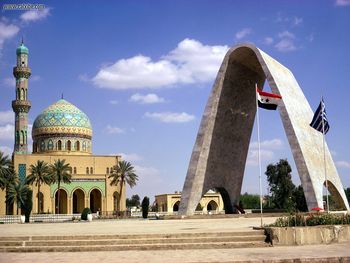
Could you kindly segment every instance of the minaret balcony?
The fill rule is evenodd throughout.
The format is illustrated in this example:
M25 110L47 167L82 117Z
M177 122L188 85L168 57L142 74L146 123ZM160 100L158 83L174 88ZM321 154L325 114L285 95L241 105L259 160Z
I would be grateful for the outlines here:
M24 112L28 113L31 107L31 102L27 100L13 100L12 103L12 107L15 112Z
M14 67L13 70L13 75L16 77L14 78L26 77L24 78L29 78L31 74L31 69L28 67Z

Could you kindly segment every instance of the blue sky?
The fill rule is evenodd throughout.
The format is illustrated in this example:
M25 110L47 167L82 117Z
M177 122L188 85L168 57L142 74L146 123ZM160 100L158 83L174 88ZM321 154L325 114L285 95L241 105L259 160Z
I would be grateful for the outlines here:
M93 125L93 154L121 154L135 165L141 180L136 187L127 191L128 196L137 192L141 197L182 190L187 168L203 111L220 64L228 48L240 42L251 42L289 68L294 74L312 108L316 108L322 94L325 98L331 129L327 136L327 141L330 148L344 187L350 187L349 111L347 107L349 95L350 54L347 50L350 40L350 0L296 1L81 1L46 1L41 2L47 7L41 11L25 10L5 10L1 6L0 19L0 150L11 153L13 144L13 117L11 102L15 95L12 68L15 63L15 50L23 36L30 53L29 64L32 70L32 76L29 83L29 97L32 102L29 118L30 125L42 110L59 99L63 92L66 99L76 105L88 115ZM278 112L264 111L261 115L261 130L263 167L282 158L288 158L293 167L293 181L299 185L298 176ZM253 131L242 192L258 193L258 177L256 135ZM4 5L17 2L3 0ZM266 192L266 180L264 175L264 192Z

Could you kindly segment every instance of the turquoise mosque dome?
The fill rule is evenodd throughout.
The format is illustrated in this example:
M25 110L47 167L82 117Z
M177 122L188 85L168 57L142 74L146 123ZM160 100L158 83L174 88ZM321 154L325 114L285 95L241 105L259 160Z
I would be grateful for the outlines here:
M16 54L18 55L23 54L27 54L28 56L29 51L27 47L22 43L21 44L16 50Z
M33 152L37 153L50 151L69 152L91 152L92 127L89 119L86 114L71 103L63 99L61 99L50 106L37 116L33 124L32 130L33 144Z

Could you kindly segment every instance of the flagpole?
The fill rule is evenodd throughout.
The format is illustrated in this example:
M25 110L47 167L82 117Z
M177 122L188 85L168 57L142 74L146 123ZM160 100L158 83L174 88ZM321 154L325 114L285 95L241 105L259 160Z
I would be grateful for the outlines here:
M326 162L325 145L325 136L324 113L324 106L323 97L322 95L321 101L322 109L321 107L322 121L322 125L323 143L323 148L324 166L325 181L326 191L326 199L327 209L327 213L329 213L329 205L328 188L328 182L327 177Z
M260 210L261 228L263 225L263 221L262 217L263 213L262 206L262 181L261 176L262 170L261 165L260 146L260 135L259 116L259 109L258 105L257 88L258 90L257 84L255 85L256 91L255 89L256 99L256 109L257 119L256 117L257 122L257 126L258 144L258 154L259 172L259 179L260 197Z

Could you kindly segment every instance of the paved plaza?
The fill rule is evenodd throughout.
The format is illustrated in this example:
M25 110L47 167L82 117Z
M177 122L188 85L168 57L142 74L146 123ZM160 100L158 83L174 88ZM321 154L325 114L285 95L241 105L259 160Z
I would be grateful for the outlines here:
M165 262L169 263L174 262L240 262L283 262L301 262L292 260L301 258L305 262L350 262L350 243L339 243L330 245L319 245L279 247L253 248L219 249L177 250L147 251L91 252L81 252L21 253L0 253L0 262L127 262L150 262L154 263L161 262ZM95 221L91 223L83 222L76 223L36 224L24 224L0 225L0 237L9 236L30 236L51 235L124 234L146 234L169 233L190 233L244 231L249 230L254 226L260 226L260 218L241 218L209 219L161 220L144 220L140 219L128 220L117 220ZM268 217L263 219L266 224L273 222L276 218ZM343 261L338 260L341 256Z

